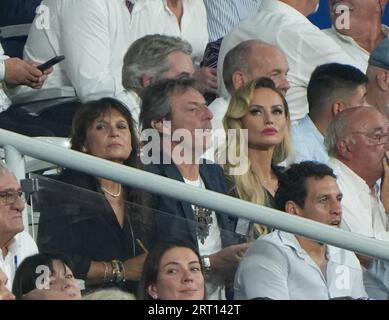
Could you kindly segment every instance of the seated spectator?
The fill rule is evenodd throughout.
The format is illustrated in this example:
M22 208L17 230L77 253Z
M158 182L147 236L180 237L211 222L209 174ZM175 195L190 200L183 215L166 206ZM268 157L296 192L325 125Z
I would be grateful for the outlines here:
M18 268L16 272L12 290L17 300L77 300L81 299L81 293L79 283L74 277L72 270L72 264L70 260L64 256L59 254L39 253L25 259Z
M275 231L257 240L250 248L240 264L235 279L235 299L245 299L262 298L300 300L325 300L340 297L350 296L355 299L367 297L363 284L362 271L358 260L354 253L282 231ZM342 215L342 210L341 206L342 194L336 182L336 177L331 169L326 165L313 162L303 162L291 166L280 178L280 182L275 199L277 208L291 214L316 221L334 227L339 227ZM339 270L348 270L343 273Z
M317 67L312 74L307 89L309 108L309 114L302 119L292 122L292 136L293 152L291 156L288 160L288 163L297 163L303 161L318 161L324 163L328 163L329 159L327 151L324 145L324 136L329 125L336 114L347 108L367 105L366 100L366 87L368 80L366 76L358 69L352 66L335 63L331 63Z
M330 29L322 30L341 47L344 52L348 53L353 60L352 64L359 68L362 72L366 72L369 56L373 49L383 40L389 36L389 27L383 24L383 18L385 10L387 4L387 0L373 0L357 1L353 0L349 1L329 0L329 8L332 25Z
M205 284L204 273L199 253L191 245L183 243L178 244L162 243L155 247L146 259L142 275L141 281L139 299L144 300L158 299L161 300L204 300L205 296Z
M5 273L0 269L0 300L15 300L15 296L14 295L7 287L8 278L7 277Z
M71 205L67 204L68 199L56 190L47 190L45 200L39 210L41 214L38 236L38 244L41 252L60 252L70 257L74 263L74 271L77 278L84 279L90 288L113 285L132 292L136 291L137 282L140 278L144 260L146 256L144 249L140 243L149 248L152 234L148 211L143 207L146 203L143 191L123 186L119 183L65 168L61 173L58 180L85 190L72 188L74 196L80 190L81 196L70 200ZM83 104L74 118L71 140L71 149L134 168L139 167L137 135L132 117L126 107L111 97ZM90 204L85 198L89 197L87 190L93 191ZM60 207L57 202L64 203Z
M131 113L137 122L139 118L140 108L142 94L145 88L155 81L166 78L179 78L185 76L192 77L194 73L194 68L191 56L192 52L192 48L189 43L179 38L156 34L157 35L148 35L137 40L132 44L124 56L122 74L122 83L128 97L132 99L130 107Z
M229 193L244 200L258 204L274 207L274 196L278 187L279 177L282 169L276 165L285 160L289 153L290 145L290 122L288 106L284 96L275 87L273 81L268 78L261 78L247 83L233 94L229 107L223 121L225 130L236 130L236 137L228 142L225 172L231 185ZM251 224L245 219L239 219L236 232L248 235L252 239L268 232L268 228L255 224ZM229 155L237 155L238 162ZM247 136L243 135L242 130L247 130Z
M38 252L37 247L34 241L27 231L24 231L23 218L23 211L25 207L24 195L20 185L14 174L9 171L1 160L0 162L0 250L0 268L6 275L8 279L7 285L8 289L11 289L15 273L18 266L25 258Z
M257 39L274 45L286 55L289 63L290 70L288 74L288 79L291 87L286 96L288 102L292 120L303 118L308 112L308 104L306 98L306 91L310 76L317 65L333 62L352 64L352 57L348 56L336 43L308 20L306 16L315 11L319 2L318 0L262 0L262 4L256 14L243 21L225 36L221 46L218 65L218 81L220 96L228 97L227 93L222 82L222 68L225 56L229 50L244 40Z
M211 125L212 113L206 106L204 97L195 87L195 82L190 79L171 79L161 81L153 84L146 89L143 97L140 120L144 132L150 133L153 138L149 145L145 143L143 150L143 162L151 163L144 167L149 172L182 182L195 187L222 193L226 193L226 187L222 168L215 164L203 163L199 157L208 149L211 143ZM249 245L245 244L233 245L236 241L228 231L234 231L235 220L226 214L183 201L164 196L154 195L152 201L153 208L169 214L167 217L159 216L156 224L158 237L163 241L172 242L189 241L199 252L210 276L206 281L207 299L225 299L225 280L233 276L238 263ZM151 147L156 154L157 158L148 158L149 153L144 151ZM180 139L174 138L179 134ZM181 134L185 134L183 140Z
M336 116L327 131L325 142L330 158L329 164L337 175L339 186L344 196L342 204L343 212L341 227L347 230L380 240L389 241L389 227L387 211L389 213L389 181L387 174L388 170L386 164L389 158L388 150L389 138L389 129L388 118L374 107L347 108ZM365 287L370 297L377 299L389 299L389 290L380 283L383 279L371 277L369 273L365 273ZM371 258L358 256L364 266L368 268L372 260Z
M367 91L367 102L372 105L376 107L389 118L389 39L384 39L372 52L369 59L369 62L366 74L368 78Z

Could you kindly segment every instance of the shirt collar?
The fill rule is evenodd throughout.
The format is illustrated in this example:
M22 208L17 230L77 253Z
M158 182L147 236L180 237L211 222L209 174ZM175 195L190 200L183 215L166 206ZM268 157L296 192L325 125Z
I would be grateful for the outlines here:
M342 180L351 185L356 189L360 190L360 191L369 193L370 189L366 182L346 165L342 162L335 158L330 158L330 163L332 168L333 166L336 175L337 174L341 174L342 178Z
M300 257L301 259L305 259L310 256L309 255L301 246L296 237L294 234L289 233L282 231L278 231L280 240L283 244L284 245L291 248L295 251L296 255ZM326 248L326 256L329 262L330 261L339 262L337 258L341 248L330 246L325 244Z

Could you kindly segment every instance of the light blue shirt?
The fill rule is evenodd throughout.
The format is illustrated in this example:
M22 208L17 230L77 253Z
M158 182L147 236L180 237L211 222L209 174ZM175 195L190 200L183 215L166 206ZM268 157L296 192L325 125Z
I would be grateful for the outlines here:
M292 122L292 130L291 128L293 152L291 156L288 160L288 164L293 163L298 163L302 161L314 161L321 162L327 164L329 160L329 157L324 144L324 138L323 136L316 127L308 115L303 118Z
M261 5L262 0L203 0L207 10L208 22L209 42L215 41L225 36L236 24L254 14Z
M363 283L362 271L358 260L353 252L330 246L326 246L327 267L324 274L318 266L308 254L300 245L296 237L292 234L281 231L275 231L256 240L248 250L246 255L241 262L236 273L234 287L234 299L250 299L264 297L277 300L326 300L331 298L349 296L355 298L366 298L367 296Z

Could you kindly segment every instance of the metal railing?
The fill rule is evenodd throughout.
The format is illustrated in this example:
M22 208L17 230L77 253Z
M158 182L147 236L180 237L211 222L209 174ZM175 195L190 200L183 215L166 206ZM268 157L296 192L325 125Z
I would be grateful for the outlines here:
M36 158L65 167L119 182L123 184L165 196L171 197L226 213L230 215L246 219L281 230L292 233L342 248L370 256L389 261L389 255L388 244L385 242L335 228L310 220L298 217L269 208L257 205L218 193L191 186L184 183L118 164L88 155L17 134L0 128L0 145L5 148L6 160L11 170L15 170L18 178L24 175L23 166L20 162L24 160L21 154Z

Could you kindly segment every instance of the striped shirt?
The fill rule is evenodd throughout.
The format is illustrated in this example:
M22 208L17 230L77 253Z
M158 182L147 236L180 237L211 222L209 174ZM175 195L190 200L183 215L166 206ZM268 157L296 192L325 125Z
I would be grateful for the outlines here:
M215 41L223 37L236 25L241 21L247 18L256 12L259 7L260 7L262 0L203 0L206 7L208 18L208 24L209 42Z

